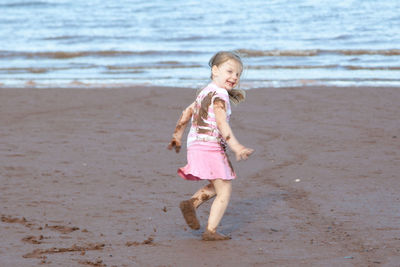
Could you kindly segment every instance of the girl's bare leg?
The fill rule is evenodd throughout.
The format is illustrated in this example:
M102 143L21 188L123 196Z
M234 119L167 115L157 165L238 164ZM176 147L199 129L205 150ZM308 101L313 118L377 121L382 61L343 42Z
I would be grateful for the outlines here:
M200 189L192 196L190 200L182 201L180 204L180 208L186 222L190 228L197 230L200 228L200 224L197 218L196 213L196 209L203 203L209 199L215 196L216 194L214 187L212 183L211 183Z
M213 184L210 182L211 183L207 185L200 189L192 196L191 200L193 203L193 204L196 209L203 203L208 200L212 198L216 195L216 192Z
M217 233L216 230L225 212L229 202L231 194L231 181L219 179L216 180L212 181L212 183L216 192L216 197L211 207L208 223L206 230L203 235L203 240L225 240L230 238Z

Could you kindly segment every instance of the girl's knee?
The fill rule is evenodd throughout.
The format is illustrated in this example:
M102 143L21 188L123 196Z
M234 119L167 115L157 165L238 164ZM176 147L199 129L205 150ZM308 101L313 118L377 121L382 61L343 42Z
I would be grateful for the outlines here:
M232 189L232 186L231 181L222 181L224 182L223 189L225 191L229 193L231 193Z
M229 197L231 193L232 190L231 181L227 180L218 179L211 182L213 183L217 196L220 195L220 196Z
M224 187L224 188L220 190L219 194L224 198L222 199L229 199L231 194L231 192L232 190L230 186L228 186Z

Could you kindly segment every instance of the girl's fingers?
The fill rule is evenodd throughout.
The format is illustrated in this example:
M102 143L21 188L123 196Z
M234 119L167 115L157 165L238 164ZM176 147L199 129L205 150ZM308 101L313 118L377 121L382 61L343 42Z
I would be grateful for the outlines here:
M176 153L179 153L180 151L181 146L177 144L176 143L175 149Z
M170 150L172 150L175 145L175 141L174 140L170 142L167 148Z
M252 149L246 148L244 149L238 154L236 158L238 162L239 161L242 159L245 160L249 159L247 158L255 151Z
M175 150L177 154L178 153L180 152L180 148L181 148L180 142L176 141L177 140L172 140L168 146L167 148L170 150L172 150L175 146Z

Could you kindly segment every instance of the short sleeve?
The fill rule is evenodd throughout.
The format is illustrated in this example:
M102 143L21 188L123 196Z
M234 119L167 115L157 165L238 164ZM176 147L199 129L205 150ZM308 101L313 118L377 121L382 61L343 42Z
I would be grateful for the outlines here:
M215 101L224 101L225 107L228 115L230 115L231 111L230 106L229 96L228 92L224 89L218 89L215 94L212 98L212 104L215 104Z
M227 92L228 91L222 90L218 90L214 93L216 94L212 97L212 102L214 105L214 101L218 100L222 100L226 102L225 104L228 104L229 102L229 96Z

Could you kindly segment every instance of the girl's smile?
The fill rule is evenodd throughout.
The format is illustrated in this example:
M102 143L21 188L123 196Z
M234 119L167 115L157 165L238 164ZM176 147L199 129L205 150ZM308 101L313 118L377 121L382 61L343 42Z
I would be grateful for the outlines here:
M242 66L236 61L231 59L218 66L212 66L213 81L217 86L223 88L227 90L231 90L237 86L240 80L240 76L242 72Z

